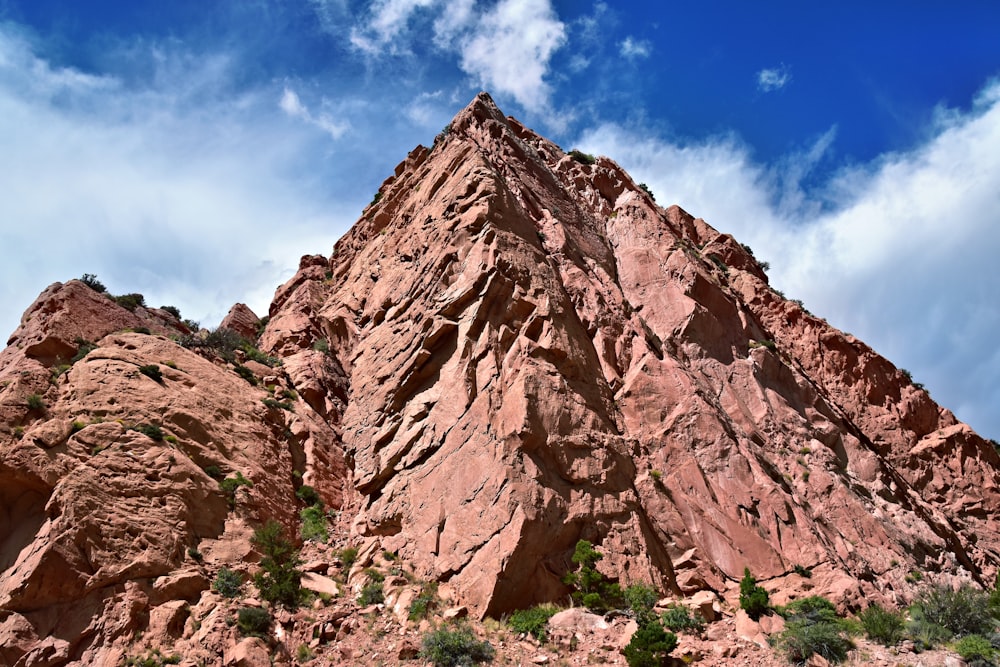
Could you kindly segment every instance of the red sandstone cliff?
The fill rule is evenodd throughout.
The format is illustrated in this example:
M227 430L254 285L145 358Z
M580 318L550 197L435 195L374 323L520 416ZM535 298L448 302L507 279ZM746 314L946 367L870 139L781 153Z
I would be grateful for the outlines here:
M296 525L294 490L305 479L342 515L339 538L361 546L362 553L395 552L416 578L440 582L476 616L495 615L567 595L563 581L576 540L589 539L606 554L600 568L623 583L646 582L678 597L707 589L729 596L746 566L782 599L810 590L850 608L865 598L905 601L913 593L909 571L991 582L1000 553L997 452L874 351L776 294L747 248L675 206L663 210L609 158L585 165L499 111L484 93L458 115L432 148L417 147L380 188L380 195L328 257L304 257L297 275L277 290L258 347L283 363L276 368L240 359L232 363L175 342L184 327L161 311L128 311L77 281L50 287L27 312L0 361L0 661L54 665L119 655L136 631L162 626L182 601L195 609L215 604L207 582L220 565L252 570L249 530L268 517ZM204 468L212 466L252 479L232 509ZM193 652L221 636L188 629L174 633ZM251 336L258 322L246 308L234 309L229 326ZM96 342L96 348L60 375L52 373L79 349L78 337ZM267 406L268 385L294 402L294 412ZM129 427L157 423L171 440L155 440ZM160 383L137 370L148 363L162 367ZM260 381L255 387L235 373L237 362ZM45 408L28 409L31 394L41 397ZM145 325L152 334L121 332Z

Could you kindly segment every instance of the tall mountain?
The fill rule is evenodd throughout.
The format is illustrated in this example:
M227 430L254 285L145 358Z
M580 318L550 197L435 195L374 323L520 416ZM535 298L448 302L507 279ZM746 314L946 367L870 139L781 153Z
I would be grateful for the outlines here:
M208 584L220 566L253 570L252 528L273 517L293 530L298 526L296 490L308 483L337 514L334 539L371 554L394 553L416 579L438 582L477 617L490 616L565 597L574 546L582 538L599 547L603 574L624 584L643 582L678 597L709 589L729 598L747 567L781 599L819 592L850 609L871 598L899 604L914 594L913 571L982 584L993 579L1000 557L998 453L886 359L773 290L751 250L676 206L663 209L611 159L566 152L499 111L485 92L459 113L430 149L419 145L396 169L330 257L305 256L296 275L278 289L255 347L234 351L191 334L172 312L116 302L79 281L51 285L29 309L0 357L0 659L19 664L88 663L123 655L137 631L166 633L210 652L208 629L182 631L190 613L215 600ZM252 338L256 317L242 306L223 324ZM225 491L211 476L238 474L253 483Z

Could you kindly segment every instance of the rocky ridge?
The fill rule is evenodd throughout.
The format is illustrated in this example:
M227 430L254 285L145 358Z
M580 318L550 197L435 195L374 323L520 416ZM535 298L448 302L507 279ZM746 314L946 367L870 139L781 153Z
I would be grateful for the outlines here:
M663 209L611 159L568 154L499 111L482 93L429 148L419 146L400 164L331 257L305 256L296 275L277 290L255 350L207 351L171 312L142 306L129 310L77 280L51 286L28 308L0 361L0 647L0 661L19 665L114 664L130 652L137 632L148 632L164 649L180 646L191 660L234 662L236 638L209 583L220 566L251 572L257 557L248 540L253 527L272 517L297 531L297 489L308 483L334 512L332 544L359 548L359 563L339 574L340 586L359 587L380 553L393 553L414 581L438 581L443 596L478 620L568 596L562 580L580 538L600 546L603 574L624 584L646 582L674 600L710 590L730 604L745 566L781 600L822 593L849 610L870 599L903 604L915 593L914 570L953 581L992 582L998 563L997 452L884 358L772 290L750 250L675 206ZM239 304L223 324L246 338L255 338L261 322ZM293 647L316 629L301 615L278 618ZM211 474L251 480L228 498ZM336 555L320 550L318 576L335 573ZM360 611L346 602L339 606L337 629ZM387 605L414 591L406 579ZM141 369L158 365L159 380Z

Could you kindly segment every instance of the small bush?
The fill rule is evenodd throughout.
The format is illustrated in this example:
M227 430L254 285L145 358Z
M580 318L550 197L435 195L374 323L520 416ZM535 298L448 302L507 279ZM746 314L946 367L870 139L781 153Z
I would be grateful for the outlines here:
M666 631L660 623L655 621L640 626L622 652L625 657L629 667L659 667L664 664L670 653L677 645L677 639L674 634Z
M71 358L70 363L74 364L82 359L93 350L97 348L95 344L80 337L77 337L74 342L78 347L76 354Z
M312 349L324 353L329 353L329 342L325 339L317 339L313 344Z
M209 465L203 469L206 474L210 477L214 479L222 479L224 475L218 465Z
M698 612L693 613L686 607L682 605L673 605L660 615L665 627L669 630L673 632L699 633L703 628L705 622L702 616Z
M220 488L225 496L230 507L235 507L235 494L238 488L242 486L253 487L252 481L244 477L241 472L237 472L235 477L223 479L219 482Z
M237 627L240 633L246 636L253 636L266 638L272 620L269 612L264 609L257 607L244 607L239 610L237 617Z
M364 586L361 591L357 601L362 606L367 606L384 602L383 582L379 581L372 581Z
M162 373L159 366L155 364L151 364L149 365L143 365L139 367L139 372L157 382L162 384Z
M131 293L113 297L113 299L117 304L130 311L134 312L137 307L146 307L144 296L139 293Z
M43 411L46 407L45 402L39 394L29 394L26 399L26 403L29 410L34 411Z
M652 619L652 611L658 601L658 597L655 590L650 587L640 584L635 584L626 588L623 593L623 597L625 602L640 625L641 625Z
M435 667L456 667L491 661L496 653L489 641L480 641L476 639L471 630L466 627L460 627L453 630L441 629L431 632L424 636L420 653L421 658L431 661Z
M798 665L804 665L812 655L817 654L833 663L843 662L853 645L839 625L825 621L813 623L806 620L795 620L787 624L779 639L779 643L792 663Z
M348 547L341 550L339 555L342 562L344 571L348 573L356 560L358 553L358 549L354 547Z
M253 386L257 386L258 381L252 370L247 367L240 364L234 364L234 371L243 379Z
M307 662L315 657L311 648L306 644L301 644L297 647L296 654L296 660L301 663Z
M243 582L243 578L240 573L225 567L219 569L211 588L224 597L229 598L235 598L240 594Z
M99 293L106 293L107 290L104 284L99 280L95 274L85 273L80 278L81 282L82 282L93 290Z
M307 506L318 505L322 505L318 492L311 486L307 485L303 485L296 490L296 497L303 501Z
M427 618L430 613L437 605L437 582L430 582L423 585L420 592L410 605L408 617L410 621L416 622Z
M885 646L893 646L903 638L905 624L901 613L884 609L879 604L873 604L858 614L858 618L868 638Z
M254 532L251 542L263 555L260 562L261 571L254 576L254 582L260 593L261 598L269 602L281 604L289 608L297 607L302 596L301 581L302 572L297 568L300 563L297 552L289 540L285 537L282 525L275 521L270 520Z
M639 183L638 187L642 190L649 196L651 200L655 202L655 196L650 189L645 183Z
M71 434L77 433L81 430L86 427L86 423L82 422L83 421L74 420L71 425Z
M162 441L164 438L164 434L162 430L158 425L152 424L141 424L134 427L134 430L139 432L155 441Z
M300 533L303 540L312 541L316 541L324 543L329 539L325 514L321 505L312 505L301 510L300 515L302 522Z
M581 164L590 166L596 164L596 157L573 148L568 154L573 160Z
M168 313L178 320L181 320L181 314L178 308L174 306L169 305L165 305L160 307L160 309Z
M989 594L965 584L956 591L945 585L937 585L929 588L921 593L911 609L912 617L941 627L956 637L975 634L987 635L994 630L996 624L990 613Z
M548 621L558 610L554 605L540 605L528 609L515 611L509 617L507 622L514 631L520 633L530 634L543 643L548 638L546 633Z
M569 573L564 577L563 582L578 589L571 595L589 609L600 612L614 607L623 602L623 593L618 585L607 581L603 574L596 570L596 563L603 558L603 554L596 550L588 540L579 540L576 544L572 561L577 566L577 570Z
M763 588L756 585L756 580L752 575L749 568L745 568L744 576L740 583L740 607L745 610L752 620L759 620L760 617L768 613L770 609L768 592Z
M964 637L955 643L955 649L962 659L966 661L969 665L994 665L993 660L997 652L992 645L989 639L977 634L972 634Z
M294 411L294 405L290 402L280 402L272 398L264 398L261 402L270 409L280 409L288 411Z

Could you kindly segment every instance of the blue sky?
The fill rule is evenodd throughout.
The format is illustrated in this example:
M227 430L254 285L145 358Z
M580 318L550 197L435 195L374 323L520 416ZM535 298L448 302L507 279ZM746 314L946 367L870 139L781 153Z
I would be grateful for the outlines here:
M1000 299L1000 274L994 268L1000 240L1000 8L996 1L839 3L625 3L549 0L231 0L199 1L0 0L0 240L7 259L0 266L0 334L10 333L36 294L51 282L95 272L115 293L141 291L152 305L177 305L184 315L214 326L236 300L264 313L276 286L292 274L302 253L328 254L393 168L417 142L426 144L481 88L490 91L502 109L565 147L609 155L652 188L661 204L677 203L750 246L771 264L772 283L815 313L862 338L926 385L934 397L987 437L1000 438Z

